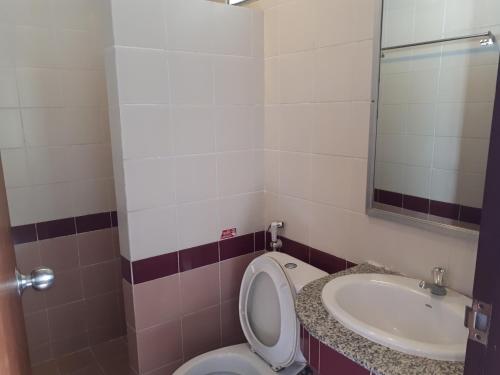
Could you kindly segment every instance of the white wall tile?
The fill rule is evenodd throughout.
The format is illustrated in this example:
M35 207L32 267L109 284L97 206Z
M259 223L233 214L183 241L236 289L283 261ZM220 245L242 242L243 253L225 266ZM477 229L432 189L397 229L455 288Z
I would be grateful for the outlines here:
M237 228L237 235L242 235L259 231L264 229L264 193L252 193L250 194L240 195L219 200L219 212L220 220L218 233L221 233L223 229L233 228Z
M239 105L244 105L259 104L262 92L259 90L263 89L263 76L258 73L261 73L260 60L255 58L231 57L226 57L218 56L214 58L214 82L215 104L226 105L230 104Z
M53 8L50 0L43 0L39 1L35 0L21 0L15 2L14 11L13 15L15 20L18 25L37 26L50 26L52 19L52 12Z
M178 226L176 218L176 211L175 207L162 208L133 212L128 214L128 227L130 239L131 261L152 257L179 250L177 235Z
M125 186L127 198L127 210L132 211L155 207L168 206L175 203L175 161L171 158L165 159L153 159L129 160L124 163L125 177Z
M20 111L16 109L0 109L0 149L22 147L24 142L23 135L23 131L20 113Z
M98 106L106 103L106 88L104 82L103 72L99 70L65 70L62 74L62 91L65 104L69 106Z
M53 17L52 22L57 26L64 28L71 29L88 30L95 26L94 21L100 8L97 8L94 2L86 0L53 0Z
M265 82L265 91L264 95L266 104L276 104L280 103L280 60L277 56L276 58L265 59L265 74L264 78Z
M0 68L13 68L15 65L15 27L12 25L5 25L1 24L0 27ZM1 9L5 10L5 6Z
M171 155L173 151L173 131L170 119L170 114L169 107L165 105L125 105L120 107L121 117L121 134L123 145L123 158L128 159L154 157L163 157Z
M100 212L110 211L115 209L114 201L112 191L114 191L113 179L102 179L100 180L90 180L80 181L72 183L72 195L74 211L75 216L85 215Z
M434 152L434 157L433 166L439 169L454 170L458 170L460 166L461 150L461 139L452 137L436 137L435 141Z
M280 193L304 199L309 199L311 189L310 185L311 175L311 154L283 152L280 155Z
M103 69L103 51L98 44L97 36L94 32L82 30L62 29L57 31L56 38L58 48L59 60L59 64L66 68L95 69Z
M165 2L166 31L167 35L167 44L170 49L197 52L211 52L213 49L213 34L215 20L214 19L214 9L217 5L209 1L202 2L195 0L171 0Z
M172 108L172 120L174 136L174 152L177 154L194 154L214 152L215 148L215 129L213 107L176 107Z
M313 98L313 85L314 57L313 52L303 52L289 55L284 55L280 57L280 74L279 78L280 96L280 102L289 104L296 103L305 103L312 102Z
M465 206L481 208L483 207L483 198L485 186L485 174L469 173L464 173L459 174L458 180L459 190L459 198L458 203Z
M404 188L400 192L405 193L403 194L424 198L428 198L430 194L430 184L431 172L430 168L414 166L403 166L404 179Z
M201 155L199 156L177 157L176 160L175 184L176 188L176 203L184 203L217 198L217 168L215 155Z
M267 10L264 14L264 56L269 57L278 55L280 46L279 40L280 36L279 21L279 8L274 8Z
M309 152L311 151L311 127L313 123L313 105L303 104L297 105L287 105L281 107L280 148L284 151Z
M16 53L15 58L17 67L33 67L38 68L49 67L53 67L58 63L55 42L55 36L52 29L46 28L23 26L18 26L16 29L16 40L15 38Z
M454 171L438 169L433 169L431 176L431 194L430 198L433 200L442 201L452 203L457 202L459 194L458 183L458 173Z
M5 149L1 151L1 155L6 188L29 186L31 181L30 175L28 170L28 166L26 154L26 150L22 148L16 149Z
M181 205L177 207L177 214L179 226L179 242L181 250L217 241L219 239L218 224L218 216L217 212L218 202L214 200Z
M255 31L252 28L252 18L253 12L243 7L231 7L220 5L213 7L213 12L214 22L212 32L213 53L220 54L243 56L252 56L252 33Z
M246 193L255 191L256 181L256 160L254 151L241 151L239 152L234 152L221 154L217 156L218 191L220 196L230 196L230 195Z
M111 0L114 43L121 46L152 48L164 48L166 43L165 23L163 3L169 3L162 0L147 0L138 2L133 0Z
M314 47L315 41L315 20L314 16L315 6L315 2L307 0L299 0L285 3L280 7L279 18L280 31L279 35L280 53L283 54L308 50Z
M315 76L314 80L315 100L320 102L335 101L341 101L350 100L352 97L353 82L352 78L353 68L353 58L355 45L351 44L345 44L336 46L328 47L316 50L314 58L315 62Z
M310 236L309 234L311 222L310 201L299 199L282 195L279 198L279 216L286 224L286 225L282 233L285 237L301 243L309 243Z
M209 55L176 52L169 54L169 74L171 86L172 100L172 104L183 105L208 105L213 103L213 96L214 88L213 79L212 60Z
M108 178L113 176L113 173L111 157L111 150L109 144L103 144L101 145L77 145L71 147L71 153L70 157L74 176L73 180L82 179L91 179Z
M25 68L16 70L19 93L19 98L21 106L59 106L63 104L62 87L62 75L60 71L52 69L40 69Z
M329 46L353 41L354 37L355 25L354 21L356 11L361 8L355 7L357 5L354 1L332 0L315 0L316 5L317 39L319 47ZM332 14L335 14L335 22L332 22Z
M7 196L9 209L9 213L11 226L23 225L29 223L36 223L38 218L37 212L34 210L35 204L34 200L33 187L21 187L19 188L15 188L7 189Z
M75 216L72 197L72 188L71 183L57 183L55 184L34 186L32 189L33 199L33 208L36 214L36 222L72 217Z
M165 52L159 50L155 50L132 48L116 48L116 66L119 85L119 99L122 104L160 104L169 102L169 86L167 62L167 56Z
M27 155L28 167L34 184L49 184L58 182L71 181L75 166L72 165L71 150L69 147L45 147L43 148L31 148L27 149Z
M215 108L216 142L216 150L220 152L228 151L247 150L253 148L256 144L256 139L257 135L256 128L263 119L256 118L255 107L247 106L224 106Z

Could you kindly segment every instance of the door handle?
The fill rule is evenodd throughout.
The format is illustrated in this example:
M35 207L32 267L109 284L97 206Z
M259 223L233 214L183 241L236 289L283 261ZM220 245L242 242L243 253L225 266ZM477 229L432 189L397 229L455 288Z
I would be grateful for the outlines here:
M48 289L54 284L55 276L53 270L48 268L41 267L33 270L29 275L25 275L21 273L16 269L16 278L18 294L22 295L25 289L30 288L30 287L37 291L43 291Z

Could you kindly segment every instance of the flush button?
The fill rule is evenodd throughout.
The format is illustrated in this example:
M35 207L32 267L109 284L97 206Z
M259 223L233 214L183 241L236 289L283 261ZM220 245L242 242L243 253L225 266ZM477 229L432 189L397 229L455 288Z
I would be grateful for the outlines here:
M293 263L286 263L285 266L285 268L289 269L293 269L297 268L297 264Z

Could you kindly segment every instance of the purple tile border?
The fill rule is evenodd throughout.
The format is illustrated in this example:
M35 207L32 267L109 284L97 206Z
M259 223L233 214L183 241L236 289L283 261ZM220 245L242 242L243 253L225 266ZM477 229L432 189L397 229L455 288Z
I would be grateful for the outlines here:
M36 226L35 224L27 224L29 225L24 225L12 227L11 232L12 240L15 245L37 241L37 237Z
M458 204L454 204L432 200L430 203L430 214L441 217L457 220L459 219L460 207Z
M304 262L309 263L310 259L309 251L309 247L298 242L279 236L283 244L282 248L280 251L285 253L298 259Z
M135 285L175 274L179 272L178 259L178 252L171 253L132 262L133 281Z
M255 251L255 237L254 232L250 234L244 235L237 237L225 240L219 242L220 252L220 259L221 261L225 260L239 256L251 253Z
M389 205L398 207L402 207L403 203L403 194L382 190L377 190L377 193L375 194L376 200L377 202Z
M255 235L255 251L259 251L264 250L267 248L266 241L266 232L264 231L260 231L262 232L256 232Z
M347 261L343 259L327 253L311 248L310 251L310 264L330 274L336 273L347 269Z
M463 222L471 223L475 224L480 225L481 223L482 210L479 208L460 206L460 211L459 220Z
M196 268L219 262L219 246L218 242L208 244L199 246L192 248L179 251L179 264L180 272L188 271Z
M122 256L121 259L121 268L122 276L124 279L130 283L132 283L132 275L131 264L127 259Z
M445 202L430 200L426 198L411 196L379 189L374 189L374 201L376 202L410 210L450 219L457 220L463 223L470 223L480 225L482 209L473 207L464 206L457 204Z
M38 240L43 240L58 237L71 235L76 234L75 218L66 218L68 219L63 219L44 222L38 223L36 224L37 236Z
M117 226L117 216L116 211L112 211L75 217L65 218L61 219L11 227L11 232L14 244L19 244L31 242L80 233L103 229Z
M407 195L403 195L403 208L406 209L418 212L427 213L429 213L430 207L430 201L429 199L413 196Z
M112 227L111 226L111 212L106 212L104 213L100 213L81 216L75 218L76 223L77 233L81 233L93 231Z

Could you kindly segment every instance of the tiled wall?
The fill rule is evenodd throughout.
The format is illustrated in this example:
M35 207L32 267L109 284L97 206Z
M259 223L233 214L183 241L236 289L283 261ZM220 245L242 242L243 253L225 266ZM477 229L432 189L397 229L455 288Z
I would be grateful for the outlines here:
M448 268L448 282L451 287L470 294L472 290L477 241L440 234L365 216L365 204L371 87L371 75L374 21L376 0L279 0L269 1L260 0L249 5L264 10L265 72L265 156L266 222L276 219L285 220L284 236L356 263L371 260L418 278L429 278L431 269L438 264Z
M204 351L241 340L237 315L237 279L253 255L243 255L254 251L254 233L264 230L263 155L263 20L261 12L199 0L149 0L140 2L112 0L113 46L107 49L107 71L113 153L121 247L126 277L135 284L124 281L125 296L128 301L128 327L132 369L140 374L167 370ZM218 244L222 230L236 228L237 238L229 241L241 247L234 252L226 250L226 242ZM185 263L185 253L193 254Z
M195 356L220 347L245 342L240 326L238 308L239 289L243 274L249 262L261 253L264 246L264 232L258 232L227 240L167 254L157 257L130 263L124 259L124 266L132 271L123 281L130 350L131 366L137 374L168 373Z
M377 159L375 183L376 188L441 202L454 203L468 207L481 207L483 194L498 63L498 46L483 47L479 46L479 38L464 41L387 51L381 61L381 86L377 141ZM500 33L500 7L497 1L491 0L478 1L470 0L457 2L442 0L428 2L395 0L384 2L383 47L490 31ZM423 211L417 204L414 209Z
M61 230L58 235L35 241L15 244L15 249L18 267L21 272L29 274L31 270L42 265L52 268L56 274L56 282L51 289L42 293L31 290L25 291L22 301L32 364L37 364L55 358L60 358L65 355L125 334L125 322L121 284L121 272L117 228L111 225L110 213L107 213L107 224L99 225L99 229L86 230L73 224L73 230L64 234ZM65 225L59 228L69 228Z
M43 293L26 292L23 298L32 363L36 363L124 334L124 321L117 275L118 249L115 230L92 214L105 212L109 223L110 211L115 210L115 203L104 69L104 25L107 20L103 0L23 0L0 2L0 149L6 183L11 224L14 228L18 266L26 274L39 265L53 267L57 275L54 289Z

